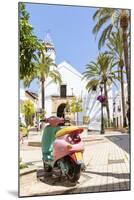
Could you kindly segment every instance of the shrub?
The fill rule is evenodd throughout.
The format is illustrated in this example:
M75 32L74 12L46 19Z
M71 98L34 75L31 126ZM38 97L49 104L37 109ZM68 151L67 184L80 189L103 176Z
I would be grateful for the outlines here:
M26 125L24 123L20 122L20 127L26 127Z
M20 163L20 169L28 168L27 164L23 163Z
M20 109L25 118L25 122L27 127L33 125L33 118L35 114L35 108L33 103L29 100L25 100L20 106Z
M26 127L20 127L20 131L22 132L23 137L29 136L28 135L28 128Z
M20 158L19 165L20 170L21 169L28 168L28 165L22 162L22 158Z

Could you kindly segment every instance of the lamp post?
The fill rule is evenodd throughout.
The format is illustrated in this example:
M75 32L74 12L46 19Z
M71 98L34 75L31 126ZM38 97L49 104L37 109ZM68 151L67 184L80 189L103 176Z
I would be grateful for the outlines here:
M115 117L116 112L115 107L116 109L116 103L114 99L113 106L113 124L114 128L116 128Z
M101 103L101 129L100 134L104 134L105 133L104 128L103 115L103 100ZM103 83L101 82L100 84L101 96L104 94L102 94L103 92Z

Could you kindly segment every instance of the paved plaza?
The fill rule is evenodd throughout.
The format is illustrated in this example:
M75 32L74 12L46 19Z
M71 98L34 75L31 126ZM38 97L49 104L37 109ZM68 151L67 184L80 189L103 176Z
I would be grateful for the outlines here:
M20 179L20 196L27 196L46 195L63 194L84 193L109 191L130 190L130 177L129 154L129 134L125 133L115 132L106 132L104 136L97 133L93 134L91 133L83 132L82 138L84 142L85 150L84 155L84 159L86 166L86 170L82 173L78 183L75 187L68 184L67 180L61 180L54 178L44 178L44 175L37 179L37 175L40 169L42 169L42 160L41 151L40 147L35 147L27 146L27 141L25 141L25 144L21 145L20 151L20 155L23 161L27 163L30 166L36 166L37 170L34 174L29 174ZM33 136L33 141L41 138L40 132L39 135L34 135L29 137L30 142Z

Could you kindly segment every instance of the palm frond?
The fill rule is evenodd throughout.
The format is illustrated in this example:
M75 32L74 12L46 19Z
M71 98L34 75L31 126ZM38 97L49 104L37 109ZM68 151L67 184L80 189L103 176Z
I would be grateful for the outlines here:
M101 12L100 8L98 9L97 10L94 14L92 18L94 19L92 20L96 20L96 18L99 18L100 14L100 10Z
M33 75L31 76L25 76L23 79L23 83L25 88L30 86L31 82L37 77Z
M51 71L49 73L49 77L51 77L54 82L57 83L61 84L62 82L61 74L56 70Z
M111 15L114 11L114 9L108 8L101 8L97 9L93 16L93 20L100 19L100 17L104 16L108 14Z
M105 23L110 19L110 16L109 15L105 15L107 16L103 16L102 19L101 17L94 27L92 31L94 35L95 34L96 35L100 30Z
M100 50L101 48L109 37L113 27L114 26L110 24L110 25L106 27L102 33L102 34L99 40L98 47Z
M87 80L92 79L92 77L97 79L98 78L100 73L100 69L97 63L93 62L91 62L85 66L88 66L86 67L86 71L82 73L84 74L82 75L84 75L82 79L86 79Z
M89 93L89 91L93 91L97 90L97 88L99 84L99 80L91 80L87 83L86 88L88 91Z
M111 82L115 85L116 88L118 88L118 86L116 82L113 78L110 77Z

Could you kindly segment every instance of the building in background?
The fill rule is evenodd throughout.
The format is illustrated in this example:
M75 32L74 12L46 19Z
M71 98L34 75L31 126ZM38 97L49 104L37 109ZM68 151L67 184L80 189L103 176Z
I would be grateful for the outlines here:
M113 122L115 127L118 128L122 128L123 126L123 115L122 106L122 102L121 89L118 90L118 92L117 90L113 99ZM127 104L128 99L127 96L127 85L125 82L124 86L124 90L125 104L125 114L127 114L128 105ZM127 121L127 116L126 119Z
M47 78L45 85L45 105L46 117L53 116L63 117L65 118L66 107L69 102L70 105L74 97L81 98L82 102L83 111L79 113L79 124L83 124L86 120L85 119L90 119L88 120L87 121L90 123L86 125L88 125L93 129L100 129L101 110L101 106L99 101L97 101L97 96L101 94L100 93L99 89L96 93L92 92L88 93L86 89L85 88L86 84L85 80L82 80L83 75L74 68L71 64L66 61L62 61L59 65L50 67L52 71L54 69L58 70L61 75L62 79L62 84L60 85L53 82L51 78ZM49 41L45 40L45 46L47 51L44 53L48 56L49 55L52 59L55 64L56 54L55 48L49 37ZM108 91L109 100L110 115L112 121L113 118L113 110L112 105L113 107L112 92L112 88L110 87ZM39 107L41 110L41 88L40 86L38 97L39 95ZM72 121L76 121L76 115L71 114L73 115L70 115L70 120Z

